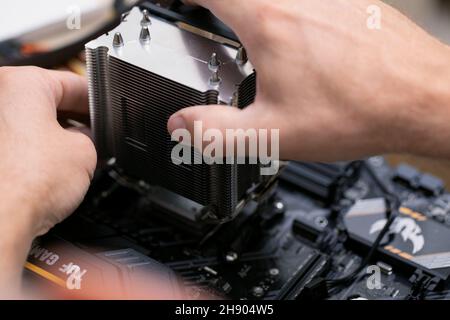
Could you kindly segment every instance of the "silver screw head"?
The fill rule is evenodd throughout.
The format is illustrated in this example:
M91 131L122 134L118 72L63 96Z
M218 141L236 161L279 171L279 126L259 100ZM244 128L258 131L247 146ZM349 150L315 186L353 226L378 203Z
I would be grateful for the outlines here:
M276 201L274 204L274 208L275 208L277 212L284 212L285 208L285 207L284 203L280 201Z
M210 79L210 85L214 86L218 86L220 84L221 80L218 70L217 71L213 71L212 75Z
M260 286L255 286L252 290L253 295L256 297L262 297L264 294L264 289Z
M115 33L113 40L113 47L120 47L124 46L124 41L122 36L120 32L116 32L118 33Z
M148 27L144 26L145 27L142 27L139 38L141 42L146 44L150 42L151 41L151 37L150 32Z
M143 16L141 22L141 26L144 27L148 27L152 24L148 10L143 10L142 15L143 13Z
M248 61L248 57L246 49L242 46L238 49L238 51L236 57L236 63L239 65L243 65L247 63Z
M213 53L210 58L208 65L210 69L214 71L218 69L220 67L221 63L218 58L216 53Z
M238 258L238 257L237 253L233 252L228 252L225 257L226 261L229 262L233 262L237 260Z
M269 270L269 274L272 276L278 276L279 274L279 269L275 268L273 268Z

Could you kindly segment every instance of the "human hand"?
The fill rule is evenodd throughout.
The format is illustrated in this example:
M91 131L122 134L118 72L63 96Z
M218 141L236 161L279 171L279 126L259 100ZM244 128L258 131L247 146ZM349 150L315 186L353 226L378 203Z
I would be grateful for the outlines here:
M181 127L187 127L193 135L193 121L203 121L203 128L231 129L268 128L280 129L280 154L282 158L315 161L332 161L358 158L370 155L394 152L404 152L450 158L450 67L450 49L431 37L400 13L382 2L370 0L283 0L279 1L267 0L192 0L187 2L201 5L209 9L234 30L241 39L258 74L258 90L256 102L243 111L222 106L194 107L185 109L172 116L168 124L169 132ZM370 29L367 24L369 18L368 7L378 5L381 15L381 29Z
M68 111L82 111L87 110L88 103L86 82L83 78L66 72L49 71L32 67L10 68L3 66L0 70L0 151L2 155L0 162L0 192L2 199L0 203L0 232L2 236L0 248L4 252L0 278L0 283L7 281L1 277L17 280L33 237L44 234L52 227L67 217L79 205L88 189L96 164L96 153L92 141L82 133L62 129L57 120L57 110Z

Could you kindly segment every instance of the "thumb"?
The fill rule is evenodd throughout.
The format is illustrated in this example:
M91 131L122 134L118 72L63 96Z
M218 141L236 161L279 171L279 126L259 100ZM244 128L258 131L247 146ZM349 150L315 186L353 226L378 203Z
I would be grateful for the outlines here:
M201 122L203 130L214 129L218 129L224 133L228 129L259 129L266 126L264 124L264 119L260 116L261 112L253 112L256 106L252 105L244 109L239 109L235 107L216 105L207 105L201 106L189 107L181 110L171 116L168 122L168 129L169 133L173 133L177 129L187 129L192 135L194 132L194 122Z
M190 5L199 5L209 10L229 26L239 33L239 31L244 30L248 27L248 23L249 13L254 12L256 6L263 0L248 0L244 1L240 0L184 0L184 3Z
M254 104L242 110L234 107L226 106L215 106L211 105L191 107L181 110L173 115L168 122L168 130L171 135L176 129L186 129L190 134L192 140L197 139L199 132L195 132L201 128L200 136L209 130L213 130L222 134L222 140L224 144L224 151L227 145L237 145L237 139L244 141L249 146L249 141L250 137L255 137L254 142L258 145L252 145L258 150L261 136L260 133L265 129L265 141L261 141L265 146L269 150L273 149L272 138L273 136L270 129L274 119L267 114L270 112L265 112L263 107ZM235 140L227 142L227 138ZM230 129L233 135L229 135L229 131ZM249 147L244 149L248 152ZM202 141L202 143L207 143L207 141ZM274 143L278 143L278 139Z

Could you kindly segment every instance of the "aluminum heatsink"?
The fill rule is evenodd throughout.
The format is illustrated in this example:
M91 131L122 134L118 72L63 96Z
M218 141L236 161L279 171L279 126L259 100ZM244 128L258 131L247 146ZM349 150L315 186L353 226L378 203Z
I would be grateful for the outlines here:
M256 93L256 74L243 49L233 48L184 30L171 23L134 8L117 28L86 45L86 53L89 82L90 106L93 132L100 159L115 158L117 165L125 174L142 180L201 205L203 214L214 220L225 220L235 215L254 189L266 181L260 174L259 165L210 165L204 164L176 165L172 162L171 153L175 145L167 131L167 121L172 114L188 106L221 104L243 109L254 101ZM201 157L200 153L193 151L193 157Z

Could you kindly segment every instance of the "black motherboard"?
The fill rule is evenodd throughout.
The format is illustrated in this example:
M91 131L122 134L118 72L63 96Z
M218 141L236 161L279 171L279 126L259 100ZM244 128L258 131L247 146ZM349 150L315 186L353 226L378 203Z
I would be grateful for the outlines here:
M388 299L398 300L449 299L450 251L450 196L441 180L406 165L391 168L381 156L362 161L330 164L293 162L286 164L280 176L262 200L250 202L234 220L220 224L211 224L186 218L165 196L143 183L124 176L112 160L98 169L91 187L82 205L69 219L58 225L47 235L35 241L25 267L26 286L31 284L51 297L61 298L74 292L96 292L103 298L108 290L130 298L138 287L142 291L142 274L156 275L165 284L168 294L165 298L264 300L323 299L343 300ZM231 31L205 12L182 6L178 1L148 1L141 5L164 19L182 22L232 40L238 40ZM151 297L155 290L151 285L146 288Z
M450 236L450 194L445 191L441 180L406 165L390 168L380 156L364 161L333 164L301 163L291 162L282 173L278 186L265 206L251 206L233 221L224 224L195 229L178 220L167 210L162 211L145 188L120 176L112 164L99 171L83 204L76 213L34 244L26 268L26 275L34 284L37 279L51 280L42 282L67 291L88 289L92 282L99 291L99 283L117 283L117 289L125 294L133 291L133 275L146 270L155 272L173 287L173 297L243 299L247 300L276 299L445 299L448 295ZM390 230L370 259L366 258L385 222L386 211L384 187L399 197L400 205ZM71 269L81 270L77 282L70 278ZM353 273L350 281L335 281ZM380 273L377 284L373 277L377 269Z

